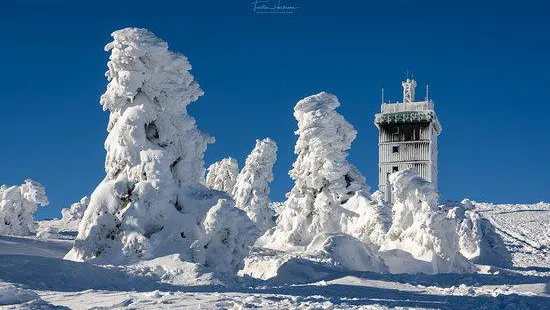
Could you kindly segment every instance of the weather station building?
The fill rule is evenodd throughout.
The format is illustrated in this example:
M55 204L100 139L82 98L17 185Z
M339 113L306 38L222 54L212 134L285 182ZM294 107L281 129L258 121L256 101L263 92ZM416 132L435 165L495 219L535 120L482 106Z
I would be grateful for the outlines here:
M414 169L421 177L430 182L437 188L438 170L437 160L438 150L437 139L442 130L434 109L434 102L428 98L428 86L426 86L426 97L424 101L415 101L416 80L407 78L402 84L403 88L403 101L395 103L385 103L382 95L381 113L376 113L374 122L379 131L379 189L384 195L384 201L391 201L389 178L391 173L410 168Z

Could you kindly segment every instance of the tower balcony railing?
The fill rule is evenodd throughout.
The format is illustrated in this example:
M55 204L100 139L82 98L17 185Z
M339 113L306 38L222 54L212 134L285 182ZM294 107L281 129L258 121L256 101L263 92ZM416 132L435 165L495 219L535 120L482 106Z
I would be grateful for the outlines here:
M412 111L434 111L434 105L433 101L429 100L430 101L423 101L407 103L383 103L381 107L381 113L392 113Z

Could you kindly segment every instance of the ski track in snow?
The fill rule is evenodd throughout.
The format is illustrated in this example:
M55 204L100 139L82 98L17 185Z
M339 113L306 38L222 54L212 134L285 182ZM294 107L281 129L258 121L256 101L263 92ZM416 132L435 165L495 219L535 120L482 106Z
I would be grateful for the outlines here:
M369 272L347 272L330 270L312 263L307 266L321 277L300 283L290 283L291 279L279 279L270 282L246 279L227 287L208 285L180 286L161 282L153 276L142 276L130 274L114 267L107 267L62 260L63 255L71 248L71 240L40 240L33 238L0 236L0 308L17 309L126 309L244 309L249 308L272 309L384 309L388 308L445 309L550 309L550 264L548 252L548 245L550 238L550 204L520 205L499 205L476 203L477 210L492 223L512 254L514 266L508 269L482 266L482 272L475 274L402 275L380 274ZM304 266L288 267L295 268L297 274Z

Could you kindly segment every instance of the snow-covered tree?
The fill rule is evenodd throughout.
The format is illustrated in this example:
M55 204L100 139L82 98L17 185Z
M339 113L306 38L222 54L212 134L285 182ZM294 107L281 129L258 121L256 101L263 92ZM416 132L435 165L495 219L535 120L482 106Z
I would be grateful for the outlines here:
M213 138L197 129L195 119L187 113L187 106L204 93L189 72L191 66L185 56L169 51L167 44L146 29L127 28L113 32L114 41L106 45L106 50L111 52L107 75L110 82L101 98L102 107L111 113L107 129L109 133L105 143L107 153L105 164L106 176L91 195L89 205L85 212L73 249L65 257L74 260L93 260L114 263L131 262L140 259L179 253L183 260L196 261L196 248L205 247L208 233L204 223L207 213L216 204L220 209L235 208L231 203L218 204L220 193L206 188L203 184L205 171L203 157L207 144L213 142ZM225 225L222 230L237 238L242 238L239 242L217 244L223 247L222 252L242 257L233 244L248 244L254 241L244 226L238 232L231 231L232 227ZM219 270L234 272L240 263L230 259L231 265L215 267ZM242 218L241 222L251 222L243 211L237 209L235 217ZM218 211L211 216L222 215L226 212ZM208 252L202 261L209 261Z
M220 161L216 162L209 166L208 171L206 178L206 184L209 188L225 192L231 194L235 185L238 173L238 163L234 158L228 157L230 158L225 158Z
M34 215L38 205L45 206L49 204L44 188L40 183L27 179L23 185L7 187L5 184L0 187L0 234L25 236L34 233L36 229L34 219Z
M278 218L276 228L264 237L264 241L272 246L279 247L307 246L318 233L337 233L341 232L340 218L344 209L340 206L354 195L356 191L363 189L368 192L365 179L352 164L347 161L347 152L356 136L356 130L339 114L335 110L340 104L334 95L323 92L300 100L295 107L294 116L298 120L297 141L295 152L298 156L289 174L295 182L294 188L287 194L287 199Z
M453 272L466 272L473 271L474 267L460 252L460 237L458 233L461 222L457 220L456 214L459 210L440 210L437 204L438 194L433 185L419 176L413 169L407 169L390 175L390 181L392 197L392 224L380 251L393 253L384 257L392 272L408 272L413 273L417 272L430 273ZM400 253L409 253L404 256Z
M237 207L244 210L259 230L263 233L274 225L273 218L275 214L274 210L269 207L270 202L269 195L270 192L269 183L273 181L273 175L272 170L276 159L277 147L275 142L268 138L261 140L256 140L255 147L247 158L244 166L239 174L232 194L236 202Z
M78 225L82 219L82 218L90 200L88 196L82 198L77 202L72 204L69 208L65 208L61 210L62 216L61 221L68 224L70 223L74 223L74 226L78 227Z

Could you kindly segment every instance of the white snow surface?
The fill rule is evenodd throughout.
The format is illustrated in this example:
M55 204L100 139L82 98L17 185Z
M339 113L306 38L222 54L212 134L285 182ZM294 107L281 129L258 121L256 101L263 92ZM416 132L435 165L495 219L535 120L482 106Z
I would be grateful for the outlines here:
M17 186L9 186L4 185L0 186L0 234L7 235L12 235L27 236L33 234L36 230L36 226L34 220L34 215L38 205L45 206L49 204L44 188L40 183L27 179L24 184Z
M106 75L109 81L106 92L101 96L101 106L110 112L107 138L105 142L106 156L105 166L106 176L93 192L79 227L78 235L71 250L64 258L71 260L124 265L175 254L185 261L209 266L218 273L234 273L241 267L243 259L257 235L255 227L243 211L234 207L234 202L224 193L206 188L203 184L205 172L203 159L207 144L213 142L213 138L197 129L195 119L187 113L187 106L204 93L189 72L191 66L186 57L168 50L168 45L146 29L126 28L112 33L114 40L106 46L106 51L111 51Z
M249 308L270 309L517 309L547 309L550 302L550 264L541 259L550 240L545 225L550 219L550 204L520 205L501 205L473 203L485 221L489 216L498 228L495 234L503 238L513 258L510 266L505 268L480 265L477 273L428 275L422 274L383 274L371 272L348 271L332 268L320 261L302 259L283 262L277 276L267 281L244 278L236 280L217 277L206 268L184 261L176 254L121 267L96 265L63 260L63 254L71 248L71 240L40 240L29 237L12 237L0 236L0 299L2 308L17 309L89 309L95 307L105 309L245 309ZM538 252L532 248L537 240L541 241ZM265 271L270 265L263 265Z
M262 234L267 230L275 225L274 220L275 212L270 206L270 197L269 199L270 190L269 183L273 181L273 175L272 170L276 160L277 147L275 142L269 138L261 140L256 140L256 145L248 157L243 168L237 177L236 184L232 193L237 207L245 211L249 217L255 224Z
M206 180L206 184L209 188L225 192L231 194L233 191L236 181L238 173L238 162L233 158L225 158L221 160L210 165L207 171Z

